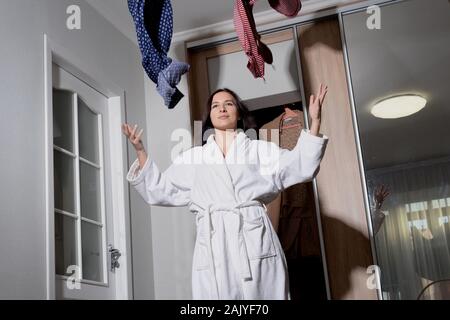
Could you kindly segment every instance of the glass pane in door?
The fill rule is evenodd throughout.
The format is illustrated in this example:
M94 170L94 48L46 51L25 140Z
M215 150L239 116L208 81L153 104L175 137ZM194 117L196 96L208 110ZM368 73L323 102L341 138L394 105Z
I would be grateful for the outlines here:
M73 144L74 146L73 123L73 93L69 91L63 90L53 89L53 140L55 145L68 151L72 152L74 151Z
M79 148L81 157L94 163L99 165L99 140L98 115L92 111L82 99L78 99L78 107L79 139Z
M80 161L80 173L81 215L82 217L99 222L101 222L101 201L100 194L101 196L100 181L100 169L93 167L93 166L82 161Z
M75 191L74 172L74 168L75 160L70 156L63 153L59 151L55 150L54 153L54 189L55 209L63 210L68 212L75 215Z
M102 233L102 227L96 225L88 222L82 221L81 227L82 245L82 259L83 279L95 281L100 282L104 282L103 275L103 262Z
M71 273L67 274L67 268L72 265L77 265L76 236L76 219L57 213L55 213L55 260L56 274L63 275L71 275Z

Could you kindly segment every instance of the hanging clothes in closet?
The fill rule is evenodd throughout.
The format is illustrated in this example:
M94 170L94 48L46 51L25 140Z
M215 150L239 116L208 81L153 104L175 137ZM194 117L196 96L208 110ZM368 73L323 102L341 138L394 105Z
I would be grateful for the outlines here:
M265 63L269 64L273 64L273 57L269 48L261 41L261 37L257 31L255 21L253 15L253 7L256 1L257 0L235 0L234 9L234 27L242 47L248 58L247 68L248 68L255 78L264 78L265 70ZM280 13L288 17L295 17L300 10L302 5L300 0L268 0L271 7Z
M320 244L315 209L314 196L311 182L296 184L286 189L275 199L267 205L268 214L277 233L287 258L295 258L313 256L320 256ZM267 130L267 140L274 142L281 148L291 150L295 147L301 132L304 128L304 123L302 111L286 109L289 113L298 115L286 117L286 111L260 128ZM274 129L279 130L279 141L274 141L270 131Z
M266 205L269 217L276 231L286 257L288 268L290 292L292 300L326 300L327 298L323 266L321 256L319 234L315 211L315 204L312 183L308 182L293 185L285 189L272 201ZM285 106L284 112L262 125L261 129L267 129L268 134L266 138L260 133L260 139L266 139L272 141L281 148L291 150L296 144L296 139L304 127L303 112ZM277 135L273 137L270 132Z
M173 13L170 0L128 0L128 7L134 22L137 34L138 41L142 57L142 64L148 76L157 86L158 93L163 97L164 103L169 109L173 109L184 96L176 87L181 80L181 76L189 70L190 66L186 63L170 59L168 55L173 33Z

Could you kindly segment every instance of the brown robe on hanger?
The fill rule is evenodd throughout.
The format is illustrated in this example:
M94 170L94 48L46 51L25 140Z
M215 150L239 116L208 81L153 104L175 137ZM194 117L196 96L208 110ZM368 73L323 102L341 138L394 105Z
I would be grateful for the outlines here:
M320 256L320 246L316 216L312 182L308 182L294 185L283 191L277 198L267 205L269 217L278 235L287 258L296 258L308 256ZM283 119L284 113L262 126L261 129L267 129L267 136L261 134L261 138L269 140L277 144L282 148L291 150L295 147L301 132L304 127L303 113L298 110L291 110L299 115L296 117ZM271 140L271 129L279 129L279 141ZM295 127L290 127L283 129L284 126L296 125L300 125Z

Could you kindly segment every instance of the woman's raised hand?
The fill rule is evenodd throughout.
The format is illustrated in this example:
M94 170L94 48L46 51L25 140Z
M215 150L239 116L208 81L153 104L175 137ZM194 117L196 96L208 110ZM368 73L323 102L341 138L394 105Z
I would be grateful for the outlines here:
M327 93L328 87L321 83L319 90L316 96L312 95L310 97L310 102L308 110L311 120L310 133L316 136L320 134L319 133L321 122L321 118L322 104L324 100Z
M138 151L143 151L144 147L142 142L141 137L143 133L143 129L141 129L138 133L138 126L137 124L133 127L132 127L126 123L122 124L122 131L124 134L132 144L138 153Z
M382 184L376 188L374 192L374 196L375 204L377 209L380 209L384 201L390 194L390 192L386 186Z
M320 121L321 119L321 111L323 102L325 97L327 93L328 88L325 84L324 86L321 82L319 90L316 95L317 96L311 95L310 98L309 110L310 116L312 121Z

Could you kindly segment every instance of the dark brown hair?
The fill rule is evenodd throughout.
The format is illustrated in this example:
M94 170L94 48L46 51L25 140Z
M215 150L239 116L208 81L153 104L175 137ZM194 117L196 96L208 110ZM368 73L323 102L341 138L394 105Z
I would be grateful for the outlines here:
M236 102L236 106L240 119L237 123L237 129L241 129L245 131L249 129L256 129L256 124L253 118L248 109L239 97L235 92L227 88L221 88L213 92L209 97L207 101L205 112L203 117L202 126L202 137L207 130L215 128L214 127L210 118L211 106L214 95L220 92L225 92L229 93L233 97Z

